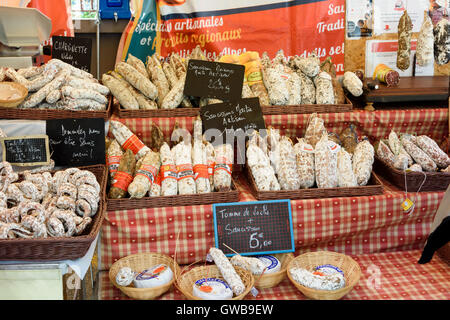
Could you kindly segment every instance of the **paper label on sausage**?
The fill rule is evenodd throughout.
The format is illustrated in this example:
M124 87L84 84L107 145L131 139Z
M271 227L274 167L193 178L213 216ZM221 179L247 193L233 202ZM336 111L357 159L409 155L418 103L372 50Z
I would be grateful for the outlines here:
M173 179L177 180L178 178L177 171L177 167L176 169L175 165L164 165L163 167L162 165L160 169L161 173L161 182L165 180L166 179Z
M194 179L196 180L200 178L204 178L209 179L209 169L207 165L203 164L198 164L193 167L194 175Z
M314 149L311 145L307 144L303 144L302 146L301 144L300 151L307 153L312 154L314 153Z
M154 181L158 171L157 168L151 165L145 165L145 164L141 166L141 167L136 174L136 175L140 175L146 177L149 181L151 184Z
M156 177L155 182L154 180L154 184L161 186L161 170L160 172Z
M129 186L133 180L133 176L125 172L121 171L117 171L114 177L114 181L112 185L112 187L118 188L124 191L127 191Z
M113 175L117 172L120 162L122 156L107 156L106 160L106 164L108 168L111 175Z
M215 163L216 162L210 161L208 163L208 172L209 176L213 176L214 175L214 171Z
M214 172L216 172L222 170L226 172L230 175L232 174L232 164L220 163L221 164L216 164L214 168Z
M129 149L136 155L141 149L145 147L145 146L141 140L135 135L133 135L128 139L126 140L122 146L124 150L128 150Z
M194 173L193 168L191 164L186 164L182 165L179 165L177 166L178 180L182 180L188 178L194 178Z
M339 145L332 141L329 141L329 142L328 146L331 152L333 153L337 153L342 148Z

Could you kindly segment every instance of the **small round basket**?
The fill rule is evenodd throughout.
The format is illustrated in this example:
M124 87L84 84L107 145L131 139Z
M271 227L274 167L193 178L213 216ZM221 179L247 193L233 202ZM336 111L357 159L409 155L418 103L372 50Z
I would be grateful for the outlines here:
M180 269L178 265L171 257L157 253L139 253L121 258L112 265L109 271L109 278L112 283L126 295L132 299L141 300L152 300L167 292L175 280L175 275L179 273ZM170 267L174 275L172 280L167 284L151 288L135 288L132 283L129 287L119 286L116 282L116 276L120 269L124 267L129 267L135 272L141 272L148 268L159 264L164 264Z
M334 252L324 251L317 252L309 252L298 256L290 262L287 268L287 274L289 279L297 288L300 291L307 297L311 299L322 300L337 300L343 297L352 290L352 289L359 281L361 274L360 267L357 262L350 257L346 255ZM310 270L317 266L325 264L330 264L339 268L344 272L345 282L345 287L337 290L321 290L309 288L302 285L295 281L290 274L289 270L296 267Z
M289 263L294 259L294 255L291 253L286 253L284 254L277 254L273 255L281 262L281 267L280 271L274 273L266 274L265 273L261 276L257 275L254 275L255 279L255 287L262 289L267 288L271 288L276 286L282 281L286 278L286 271Z
M24 101L28 94L28 89L22 85L18 83L12 82L0 82L0 90L2 90L2 87L7 86L12 87L17 90L19 91L20 97L13 99L4 100L0 99L0 107L9 108L14 108Z
M181 292L190 300L203 300L193 295L193 286L196 281L201 279L208 278L216 278L224 280L223 276L222 276L220 271L216 265L212 265L206 266L195 267L185 273L181 274L177 279L176 285ZM232 298L232 300L242 300L250 291L254 285L254 278L251 272L235 266L236 271L241 278L245 286L245 291L241 294Z

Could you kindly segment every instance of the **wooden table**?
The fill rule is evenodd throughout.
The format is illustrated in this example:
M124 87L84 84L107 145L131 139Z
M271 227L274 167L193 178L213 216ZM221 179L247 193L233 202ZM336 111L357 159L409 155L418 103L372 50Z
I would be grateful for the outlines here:
M379 83L379 90L370 90L366 97L368 102L382 103L397 102L424 101L441 101L449 99L449 76L424 76L422 77L400 77L399 85L395 87L387 87L387 84ZM366 79L365 82L371 81L371 79Z

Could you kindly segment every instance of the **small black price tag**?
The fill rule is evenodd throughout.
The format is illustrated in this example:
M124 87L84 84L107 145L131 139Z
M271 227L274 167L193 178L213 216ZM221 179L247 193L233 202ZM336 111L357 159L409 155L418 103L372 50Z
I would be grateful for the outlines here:
M47 165L50 163L49 140L48 135L33 135L31 136L10 137L4 138L0 138L3 149L3 161L7 161L16 166L32 166Z

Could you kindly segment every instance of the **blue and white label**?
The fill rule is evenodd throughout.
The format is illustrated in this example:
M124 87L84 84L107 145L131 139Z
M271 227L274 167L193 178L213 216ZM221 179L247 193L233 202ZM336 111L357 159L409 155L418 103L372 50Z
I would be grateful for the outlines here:
M209 286L222 285L226 288L232 289L231 288L227 283L220 279L214 278L204 278L199 280L198 280L194 283L198 286L207 285Z
M233 292L231 288L227 283L220 279L214 278L204 278L196 281L193 286L193 293L195 296L205 300L227 300L233 298ZM210 290L203 290L208 288ZM204 287L204 289L201 288Z
M257 256L258 259L263 262L266 267L266 269L264 272L265 274L270 273L278 272L281 268L281 264L279 260L273 256L269 255L264 255L262 256Z
M331 275L337 273L345 274L344 273L340 268L329 264L324 264L326 265L317 266L314 271L318 271L323 273L327 275Z

